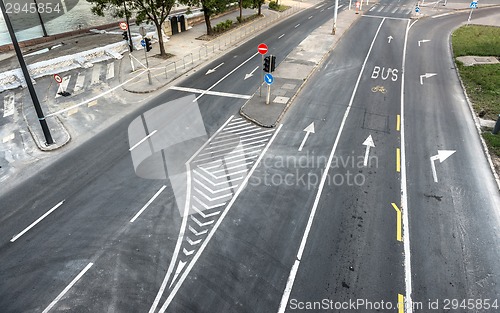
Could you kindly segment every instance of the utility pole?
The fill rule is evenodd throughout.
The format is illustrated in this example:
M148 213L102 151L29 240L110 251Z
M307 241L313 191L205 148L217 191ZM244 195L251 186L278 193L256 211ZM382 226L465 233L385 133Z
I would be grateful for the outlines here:
M37 0L34 0L34 2L36 6L37 12L40 22L43 33L43 37L48 37L47 31L46 30L40 13L38 9L38 5Z
M133 50L133 43L131 35L130 27L129 23L129 19L126 4L126 0L123 0L123 2L125 14L127 26L127 29L129 41L129 51L132 52Z
M44 134L47 146L53 144L54 142L51 135L41 107L38 99L33 85L25 62L14 31L13 27L11 23L4 4L3 0L0 0L0 7L12 41L13 46L16 52L20 66L28 88L34 106L40 123Z
M338 0L335 0L334 16L333 23L332 35L334 35L336 34L337 24L338 8Z

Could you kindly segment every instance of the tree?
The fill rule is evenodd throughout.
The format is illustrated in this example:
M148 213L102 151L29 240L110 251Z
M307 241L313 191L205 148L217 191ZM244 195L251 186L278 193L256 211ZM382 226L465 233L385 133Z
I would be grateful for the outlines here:
M140 24L145 21L151 22L155 25L159 39L160 55L165 56L166 54L162 34L162 25L167 18L176 0L86 0L94 5L91 9L92 13L103 17L106 13L111 12L112 17L117 17L124 18L126 13L129 18L135 13L136 23ZM126 4L127 12L125 12L124 3Z
M257 15L260 16L261 14L261 7L263 3L264 5L265 0L240 0L243 8L249 8L253 9L258 8L258 12Z
M207 29L207 35L213 35L213 30L211 26L210 16L226 11L227 6L232 0L180 0L179 2L186 5L193 6L201 7L203 11L204 15L205 22Z

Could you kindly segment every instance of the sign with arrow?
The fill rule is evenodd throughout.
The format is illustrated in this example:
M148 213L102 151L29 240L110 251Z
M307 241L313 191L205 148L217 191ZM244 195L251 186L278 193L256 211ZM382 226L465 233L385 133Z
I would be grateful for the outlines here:
M205 75L208 75L214 72L220 67L225 64L224 63L223 61L222 63L218 65L212 69L209 69L206 73Z
M419 6L416 6L415 11L417 13L421 12L420 11L420 10Z
M478 5L478 2L476 1L472 1L470 4L470 8L473 9L477 9Z
M362 144L362 145L366 146L366 148L364 158L364 163L363 163L365 167L368 165L368 160L369 152L371 147L375 147L371 134L370 134Z
M439 160L441 164L443 162L457 151L453 150L438 150L438 154L430 157L431 166L434 182L438 182L437 174L436 172L435 161L438 160Z
M424 40L419 40L418 43L419 48L421 46L421 42L422 43L430 42L432 40L422 39Z
M313 122L303 130L306 134L299 148L298 147L298 151L302 151L303 147L304 147L305 143L307 140L310 133L315 133L314 122Z
M392 36L388 36L387 39L388 37L388 43L390 44L393 38Z
M420 84L423 85L423 80L424 78L428 78L438 75L435 73L427 73L423 75L420 75Z
M274 78L272 74L269 73L265 74L265 75L264 79L267 84L270 85L274 82Z
M245 80L253 76L254 72L260 67L258 66L248 74L245 74L245 76L244 80Z

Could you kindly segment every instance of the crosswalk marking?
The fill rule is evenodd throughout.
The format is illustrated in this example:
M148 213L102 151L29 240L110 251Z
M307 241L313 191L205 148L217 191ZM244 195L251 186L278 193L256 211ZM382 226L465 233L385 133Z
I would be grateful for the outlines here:
M114 76L114 63L108 63L107 66L106 76L106 80L112 79Z
M15 102L15 96L12 94L8 95L7 94L4 98L4 106L3 117L7 117L14 114L15 108L14 104Z
M11 133L11 134L3 138L3 143L7 143L9 141L13 140L15 138L15 134L13 133Z
M99 64L94 64L92 72L91 85L94 85L99 83L100 79L101 65Z
M56 93L55 98L58 98L62 96L58 93L62 92L67 91L67 89L71 76L72 75L69 75L64 77L62 82L59 85L58 89Z
M84 83L85 77L83 73L79 73L77 78L75 86L73 92L76 93L82 90L84 86Z

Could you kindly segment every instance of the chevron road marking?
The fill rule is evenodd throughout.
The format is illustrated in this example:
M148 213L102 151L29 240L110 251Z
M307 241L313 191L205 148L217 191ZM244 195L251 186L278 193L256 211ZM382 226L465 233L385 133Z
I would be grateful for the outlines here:
M191 245L193 246L199 244L202 240L203 239L199 239L195 241L193 241L188 237L186 237L187 242Z
M212 193L217 193L222 192L228 190L230 190L238 186L239 185L235 185L228 187L216 190L213 190L207 186L197 179L195 178L193 178L194 181L203 187L208 191Z
M194 249L190 251L189 251L184 248L183 247L183 252L186 256L190 256L191 255L197 250L195 249Z
M226 205L226 202L223 202L223 203L211 206L209 206L203 202L198 198L195 196L193 196L194 200L204 207L204 208L208 210L217 208Z
M193 205L192 208L199 214L204 218L207 218L219 215L220 213L220 211L216 211L212 213L208 214L206 214L202 211L197 208Z
M196 231L193 227L189 225L188 227L191 232L196 236L200 236L206 234L208 231L208 229L206 229L200 232Z
M209 201L213 201L223 199L232 196L232 194L231 193L216 197L212 198L207 195L202 191L195 187L194 188L195 192L196 191Z
M211 220L207 222L203 223L197 219L192 215L191 214L191 219L197 224L201 227L204 227L210 225L214 223L214 220ZM203 241L200 238L199 242Z

